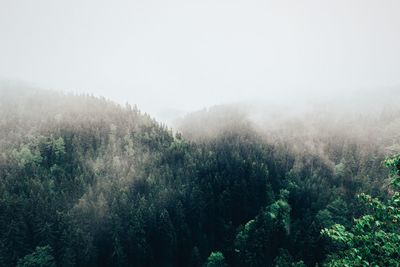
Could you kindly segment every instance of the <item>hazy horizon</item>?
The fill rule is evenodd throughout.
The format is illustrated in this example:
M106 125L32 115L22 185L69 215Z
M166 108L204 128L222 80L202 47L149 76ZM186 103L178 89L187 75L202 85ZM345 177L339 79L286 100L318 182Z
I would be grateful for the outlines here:
M400 266L400 0L221 0L217 1L151 0L0 0L0 230L0 266L83 267L89 266L184 267L231 267Z
M2 1L0 5L0 31L3 40L0 44L0 76L1 80L22 81L36 87L103 96L120 103L128 102L158 118L172 116L216 105L241 102L257 102L273 103L330 100L350 93L354 95L389 87L396 88L400 85L400 18L397 14L400 9L399 1L300 1L230 1L191 3L183 1L145 1L80 1L56 2L48 0L36 1Z

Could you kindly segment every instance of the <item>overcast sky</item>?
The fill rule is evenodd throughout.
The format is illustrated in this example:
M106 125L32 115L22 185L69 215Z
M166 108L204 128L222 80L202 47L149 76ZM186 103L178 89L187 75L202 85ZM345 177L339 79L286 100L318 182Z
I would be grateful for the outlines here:
M64 0L0 0L0 78L24 81L40 87L69 91L94 93L122 102L136 103L143 110L155 114L166 109L193 110L212 105L237 101L292 98L314 95L344 94L346 90L400 85L400 0L316 0L312 1L292 0L195 1L185 0L148 0L136 1Z

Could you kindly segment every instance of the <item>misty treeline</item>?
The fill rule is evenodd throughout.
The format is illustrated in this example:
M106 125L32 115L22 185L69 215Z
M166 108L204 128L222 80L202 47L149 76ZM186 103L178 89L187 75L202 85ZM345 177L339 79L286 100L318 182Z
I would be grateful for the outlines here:
M391 189L389 171L381 164L387 156L399 151L400 109L386 109L378 114L347 116L337 116L328 112L294 118L276 116L254 120L237 108L218 108L189 115L180 122L179 132L174 132L141 112L135 107L118 105L108 100L94 97L69 95L54 92L11 88L0 92L0 266L148 266L205 267L311 266L352 264L352 255L364 265L368 260L356 251L380 254L369 247L369 243L352 242L356 234L350 233L355 219L369 213L369 207L360 202L356 195L364 192L368 203L381 203L399 195ZM385 252L379 264L399 262L398 249ZM394 226L390 228L392 241L400 240L398 224L389 216ZM398 202L387 204L400 219ZM366 236L376 230L375 226L362 228ZM395 168L398 162L392 160L387 164ZM356 249L364 244L368 250Z

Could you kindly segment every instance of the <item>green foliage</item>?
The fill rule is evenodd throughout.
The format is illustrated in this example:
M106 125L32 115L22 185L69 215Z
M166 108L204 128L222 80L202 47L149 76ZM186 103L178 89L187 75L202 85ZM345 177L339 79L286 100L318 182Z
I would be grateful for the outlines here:
M50 246L45 246L41 247L36 247L35 251L19 260L17 266L20 267L55 267L56 265L55 260L52 254L52 250Z
M235 242L235 250L237 254L237 261L243 266L249 266L253 267L270 265L278 253L278 249L283 245L290 231L290 207L286 200L287 198L288 191L282 190L279 199L269 206L260 214L254 219L247 222L243 228L237 234Z
M333 245L320 235L320 229L338 223L348 228L352 217L361 210L353 195L364 190L372 194L371 202L376 210L384 210L388 203L378 201L374 196L395 194L381 190L381 181L377 179L383 168L378 164L382 159L380 146L372 144L367 149L352 139L327 133L308 143L298 139L296 127L296 143L288 142L288 131L269 136L255 129L242 117L239 123L230 120L224 127L215 122L215 134L189 141L187 134L176 134L130 106L122 107L107 100L87 96L55 95L43 93L41 97L35 95L20 103L12 103L6 113L0 105L0 226L0 266L16 266L19 259L21 263L48 259L60 266L79 266L200 267L210 254L209 263L234 267L297 266L315 266L343 245ZM383 222L380 214L372 218L366 217L361 227L374 227L385 232L375 231L385 243L388 224L376 226L376 221ZM209 130L209 124L193 123L205 130ZM395 167L398 161L387 161L388 166ZM52 100L43 105L44 98ZM398 247L387 247L387 252ZM369 179L359 179L365 174ZM341 227L336 232L346 232Z
M24 167L28 165L35 164L39 164L42 160L42 158L38 149L29 146L25 144L22 144L18 150L13 150L12 152L13 156L16 160L19 166L23 168Z
M208 258L206 263L205 266L206 267L227 267L227 265L225 262L225 258L223 254L221 252L217 251L216 252L212 252Z
M369 211L369 213L354 220L352 228L348 230L343 226L339 224L335 224L330 228L323 229L322 234L345 246L345 249L333 255L327 263L327 266L400 266L400 228L399 224L400 218L400 185L399 181L400 167L400 154L386 160L384 165L390 168L392 189L388 191L389 199L383 202L366 194L360 194L359 198Z
M273 263L273 266L276 267L304 267L306 266L303 261L295 261L286 249L281 249L279 254L275 259Z

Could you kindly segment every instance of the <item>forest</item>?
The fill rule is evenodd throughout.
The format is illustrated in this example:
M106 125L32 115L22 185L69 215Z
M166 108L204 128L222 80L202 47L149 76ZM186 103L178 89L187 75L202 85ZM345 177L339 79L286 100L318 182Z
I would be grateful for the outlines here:
M265 114L256 120L235 106L216 107L186 115L174 130L155 120L135 106L118 104L104 98L51 91L20 88L0 89L0 266L116 266L163 267L368 266L400 266L400 107L388 106L378 112L365 113L345 110L343 114L323 109L314 115L290 116Z

